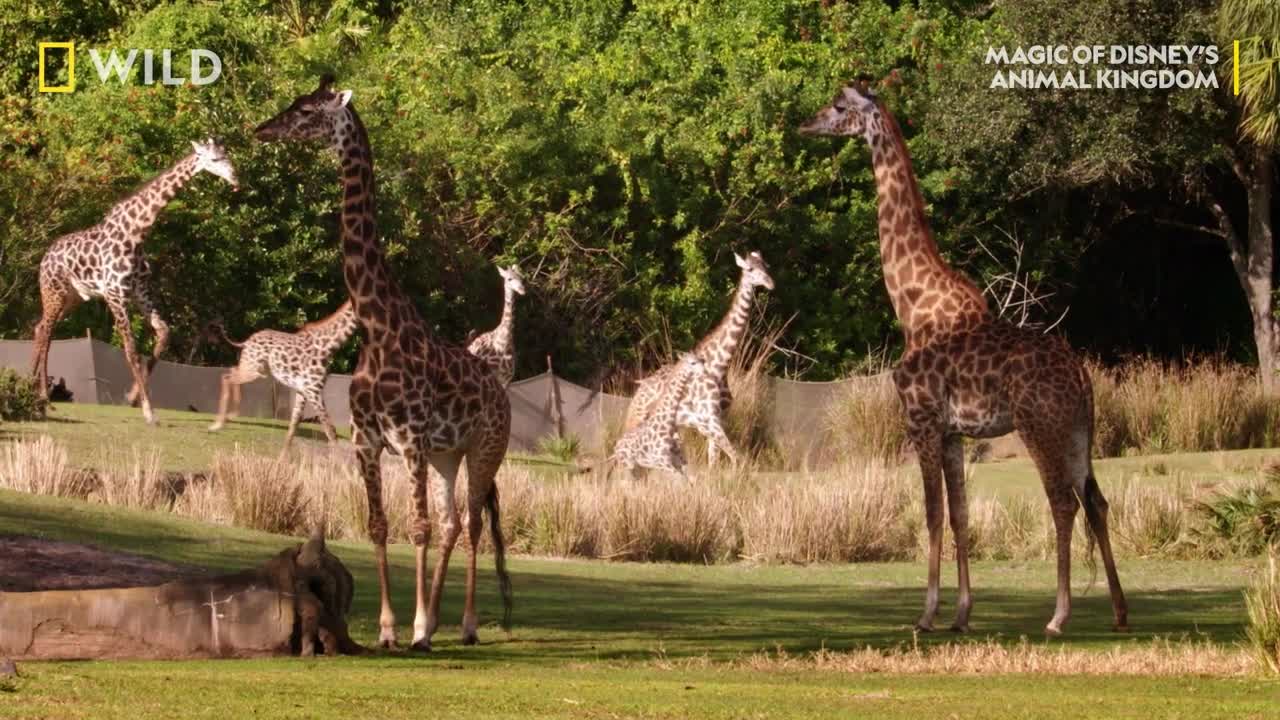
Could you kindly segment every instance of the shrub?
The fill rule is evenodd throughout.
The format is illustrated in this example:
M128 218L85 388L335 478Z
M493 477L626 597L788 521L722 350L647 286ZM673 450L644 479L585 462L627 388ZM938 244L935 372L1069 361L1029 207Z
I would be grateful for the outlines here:
M850 383L830 405L827 414L827 422L835 444L851 457L879 460L891 463L900 461L908 445L905 421L900 401L890 376L886 373L870 377L865 383Z
M30 377L7 368L0 368L0 420L13 421L28 421L42 418L44 414L44 403L38 396L34 380Z
M1243 486L1219 493L1214 497L1197 505L1202 522L1196 533L1207 553L1214 556L1254 556L1280 541L1280 467L1272 466L1267 472L1264 482Z
M571 463L575 461L581 452L581 441L575 434L569 434L562 436L548 435L538 441L538 453L553 458L564 463Z

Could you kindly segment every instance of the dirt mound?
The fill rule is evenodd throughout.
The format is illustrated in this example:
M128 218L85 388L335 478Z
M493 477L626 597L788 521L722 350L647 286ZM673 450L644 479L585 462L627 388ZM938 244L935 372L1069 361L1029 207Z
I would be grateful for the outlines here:
M17 592L147 586L161 584L172 580L204 576L210 572L197 567L176 564L123 552L103 550L89 545L23 536L0 537L0 592Z

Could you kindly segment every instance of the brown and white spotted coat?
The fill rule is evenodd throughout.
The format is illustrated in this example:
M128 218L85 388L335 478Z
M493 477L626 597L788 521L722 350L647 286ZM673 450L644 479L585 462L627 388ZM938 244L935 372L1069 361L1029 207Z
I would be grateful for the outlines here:
M615 445L610 461L627 469L633 477L642 477L648 469L664 470L687 478L685 470L686 461L680 441L678 427L679 409L696 379L705 372L705 363L695 352L688 352L672 368L670 380L664 385L664 392L649 415L636 426L626 431Z
M1127 606L1110 547L1106 503L1092 470L1093 400L1088 374L1066 341L1027 330L990 316L985 300L972 282L943 263L931 235L905 144L893 116L863 84L843 86L833 101L799 129L804 135L861 136L870 144L877 185L880 240L886 287L906 337L906 353L893 373L910 435L921 465L930 548L925 609L917 623L919 630L932 630L939 603L941 549L944 514L949 512L956 548L959 592L953 630L967 631L972 603L968 563L967 503L964 472L963 437L994 437L1017 429L1036 465L1050 503L1056 531L1058 592L1055 612L1045 632L1059 635L1070 614L1070 544L1076 510L1083 505L1091 538L1096 539L1105 564L1116 630L1127 629Z
M515 297L526 293L522 274L516 264L508 268L498 268L504 283L504 302L502 314L499 324L492 330L477 336L468 344L468 351L487 362L505 388L513 381L515 367L514 322Z
M141 246L160 213L187 181L201 171L210 172L238 188L234 169L222 146L211 139L192 143L193 152L114 206L97 225L59 237L47 250L40 265L42 316L35 328L32 369L41 398L48 399L47 358L54 326L80 302L102 297L112 314L117 333L121 336L134 383L126 398L131 403L138 398L146 421L151 424L154 420L145 378L168 345L169 327L154 307L147 292L152 270ZM138 357L128 313L129 302L136 303L157 334L151 360L144 369Z
M307 324L294 333L272 330L258 331L241 343L224 336L228 343L241 348L238 366L222 376L218 416L208 430L216 431L222 428L226 419L237 415L241 395L240 386L265 376L269 376L294 391L292 411L284 446L288 448L295 433L306 403L311 403L318 413L329 443L336 443L336 434L324 404L323 392L332 356L353 334L357 323L352 303L349 299L336 311L324 319Z
M677 424L681 427L692 428L708 439L708 464L714 466L720 450L736 462L736 452L724 429L724 417L730 406L732 398L728 384L728 373L733 357L747 330L754 296L757 288L774 289L774 282L760 253L752 250L745 258L735 253L735 260L742 273L728 312L717 326L696 345L693 351L704 361L703 370L692 379L678 411ZM639 382L636 392L629 406L624 428L635 428L650 415L656 402L667 395L667 387L673 380L675 364L667 364Z
M373 160L367 132L350 101L352 91L331 91L332 78L325 77L316 91L298 97L288 108L255 129L256 138L265 141L321 140L339 155L342 198L340 225L344 278L364 337L350 392L354 442L369 501L369 525L378 567L381 600L380 643L387 647L396 643L386 551L387 519L383 508L380 457L384 448L400 453L413 480L414 519L410 535L415 546L416 598L413 648L426 651L436 627L449 558L463 527L453 497L460 464L467 462L467 566L462 638L466 644L477 642L475 601L476 557L484 511L488 511L496 564L504 602L504 624L509 621L511 600L501 529L495 475L504 458L509 438L510 408L506 390L483 361L457 346L436 340L421 315L390 273L376 230ZM426 591L426 546L431 534L428 509L431 467L441 475L434 498L440 525L439 556L432 577L429 600Z

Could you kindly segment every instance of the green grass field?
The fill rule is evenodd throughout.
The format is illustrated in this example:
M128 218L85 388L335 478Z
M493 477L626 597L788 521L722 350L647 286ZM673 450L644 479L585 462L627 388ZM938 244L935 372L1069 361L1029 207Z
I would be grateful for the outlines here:
M637 564L517 557L510 562L516 593L515 626L509 637L493 624L500 610L490 559L483 559L480 584L481 646L457 644L462 564L455 556L435 652L428 657L388 651L354 658L141 662L54 662L22 664L22 678L0 683L0 718L331 717L801 718L806 717L1169 717L1204 718L1274 717L1280 702L1280 682L1265 678L1101 676L1028 674L858 674L809 666L783 668L750 662L758 652L802 657L811 651L906 647L923 598L924 567L917 563L799 566ZM919 643L1026 642L1099 654L1150 646L1153 638L1205 640L1229 646L1242 640L1244 616L1241 592L1255 563L1131 560L1119 566L1130 600L1132 633L1113 635L1104 584L1081 596L1088 575L1078 566L1076 608L1065 639L1046 641L1041 631L1053 608L1053 563L978 563L973 567L976 598L972 635L962 639L948 633L920 636ZM171 516L0 490L0 532L76 541L227 571L256 564L295 540L234 528L197 523ZM276 452L282 425L263 421L228 427L242 436L203 433L208 416L163 411L160 428L147 428L130 409L62 406L58 414L81 421L44 424L88 464L103 444L155 443L169 467L199 467L215 450L241 445ZM353 542L330 545L356 575L357 591L351 622L354 638L368 645L376 638L377 590L369 544ZM402 641L408 639L412 617L412 548L392 547L394 595ZM39 424L4 425L0 440L40 433ZM1034 476L1002 478L1013 492L1020 481L1039 491ZM947 619L953 570L946 566L943 619ZM1226 461L1187 456L1160 462L1213 463ZM980 466L985 471L1015 462Z

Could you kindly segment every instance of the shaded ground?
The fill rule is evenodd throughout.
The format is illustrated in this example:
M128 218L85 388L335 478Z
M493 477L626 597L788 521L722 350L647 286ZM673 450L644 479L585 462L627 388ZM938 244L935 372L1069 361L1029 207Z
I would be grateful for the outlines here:
M207 570L115 550L105 550L86 544L22 536L0 537L0 592L17 592L147 586L159 584L173 580L207 574Z

